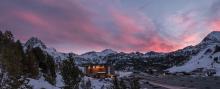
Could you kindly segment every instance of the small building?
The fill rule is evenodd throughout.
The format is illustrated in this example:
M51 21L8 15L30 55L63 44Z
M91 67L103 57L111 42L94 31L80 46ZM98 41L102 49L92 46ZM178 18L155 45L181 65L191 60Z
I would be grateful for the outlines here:
M84 64L82 65L83 69L83 73L87 76L98 78L112 78L114 75L115 74L113 69L111 65L105 64Z

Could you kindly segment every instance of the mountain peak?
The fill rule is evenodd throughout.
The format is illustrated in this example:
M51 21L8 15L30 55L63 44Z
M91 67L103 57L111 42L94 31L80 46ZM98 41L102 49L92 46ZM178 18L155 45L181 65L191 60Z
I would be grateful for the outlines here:
M211 43L220 43L220 31L214 31L210 33L203 39L202 43L208 43L206 42Z
M161 53L159 53L154 51L150 51L144 54L151 55L156 55Z
M40 40L36 37L31 37L25 44L26 47L30 47L33 48L37 47L44 48L45 50L46 46L41 40Z
M106 49L101 52L104 53L110 54L113 53L117 53L117 52L111 49Z

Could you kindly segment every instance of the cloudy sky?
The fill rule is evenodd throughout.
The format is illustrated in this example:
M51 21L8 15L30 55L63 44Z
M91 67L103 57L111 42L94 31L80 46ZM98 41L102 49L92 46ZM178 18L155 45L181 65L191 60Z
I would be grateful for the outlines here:
M23 42L27 41L31 37L37 37L50 47L54 47L59 51L81 53L92 50L99 51L108 48L118 51L130 52L135 51L146 52L151 50L161 52L167 52L179 49L189 45L194 45L198 43L211 31L220 31L220 0L0 0L0 26L1 30L9 30L13 32L16 38L21 40Z

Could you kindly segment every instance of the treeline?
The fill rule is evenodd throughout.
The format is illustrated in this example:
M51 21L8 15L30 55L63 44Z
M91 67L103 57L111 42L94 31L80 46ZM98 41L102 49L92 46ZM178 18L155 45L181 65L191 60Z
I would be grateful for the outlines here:
M55 84L55 80L56 76L55 67L56 66L52 57L47 54L44 54L42 50L39 48L28 48L27 52L25 54L21 43L18 39L15 43L13 34L9 31L5 31L4 33L0 31L0 60L1 70L2 70L1 74L3 78L0 78L3 80L1 84L1 86L8 85L6 84L10 85L6 88L14 88L16 89L20 87L23 85L26 77L33 78L38 78L39 76L40 71L41 71L43 75L49 83L54 84ZM2 75L7 75L7 77L6 78Z
M42 76L51 84L54 85L56 84L56 71L60 71L66 85L65 89L70 89L79 82L80 72L78 68L74 65L73 59L74 58L70 57L61 63L60 68L62 69L58 69L57 65L54 60L53 57L43 51L41 48L37 47L35 48L29 47L24 51L23 47L20 41L19 40L15 41L13 34L9 31L5 31L5 32L0 31L0 85L1 89L16 89L21 88L21 87L30 89L31 87L32 86L27 86L26 82L27 78L30 78L37 79Z
M3 87L11 89L12 88L16 88L20 87L23 83L24 82L24 78L22 78L22 76L24 73L23 69L24 65L23 65L22 61L25 60L25 55L23 51L22 45L21 45L20 41L18 41L14 42L14 38L11 32L9 31L5 31L4 33L0 31L0 59L1 75L0 73L1 80L0 87L5 88ZM9 86L4 86L7 85Z

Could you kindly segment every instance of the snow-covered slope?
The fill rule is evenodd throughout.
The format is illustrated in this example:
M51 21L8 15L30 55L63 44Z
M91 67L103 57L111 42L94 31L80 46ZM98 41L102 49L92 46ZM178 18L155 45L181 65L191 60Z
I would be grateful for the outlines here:
M79 84L79 89L114 89L114 87L113 80L111 78L101 79L97 79L89 77L83 77L80 83Z
M44 89L42 88L49 89L60 89L64 86L66 85L64 83L62 77L58 72L57 74L56 81L56 85L52 85L46 81L45 82L45 78L42 76L38 79L36 79L28 78L29 81L27 85L32 86L33 89Z
M169 69L167 69L171 72L191 72L199 68L210 69L215 69L220 72L220 64L214 61L215 58L217 57L219 61L220 53L220 52L218 52L214 53L214 52L216 45L211 45L205 49L195 56L193 56L191 60L190 60L182 66L178 66L178 67L176 66Z
M220 32L215 31L207 35L201 43L195 46L200 48L199 53L191 57L191 59L183 65L181 66L175 66L171 68L168 69L168 71L172 73L179 72L194 72L200 69L203 72L207 72L211 70L217 73L214 75L216 75L220 76L220 44Z

